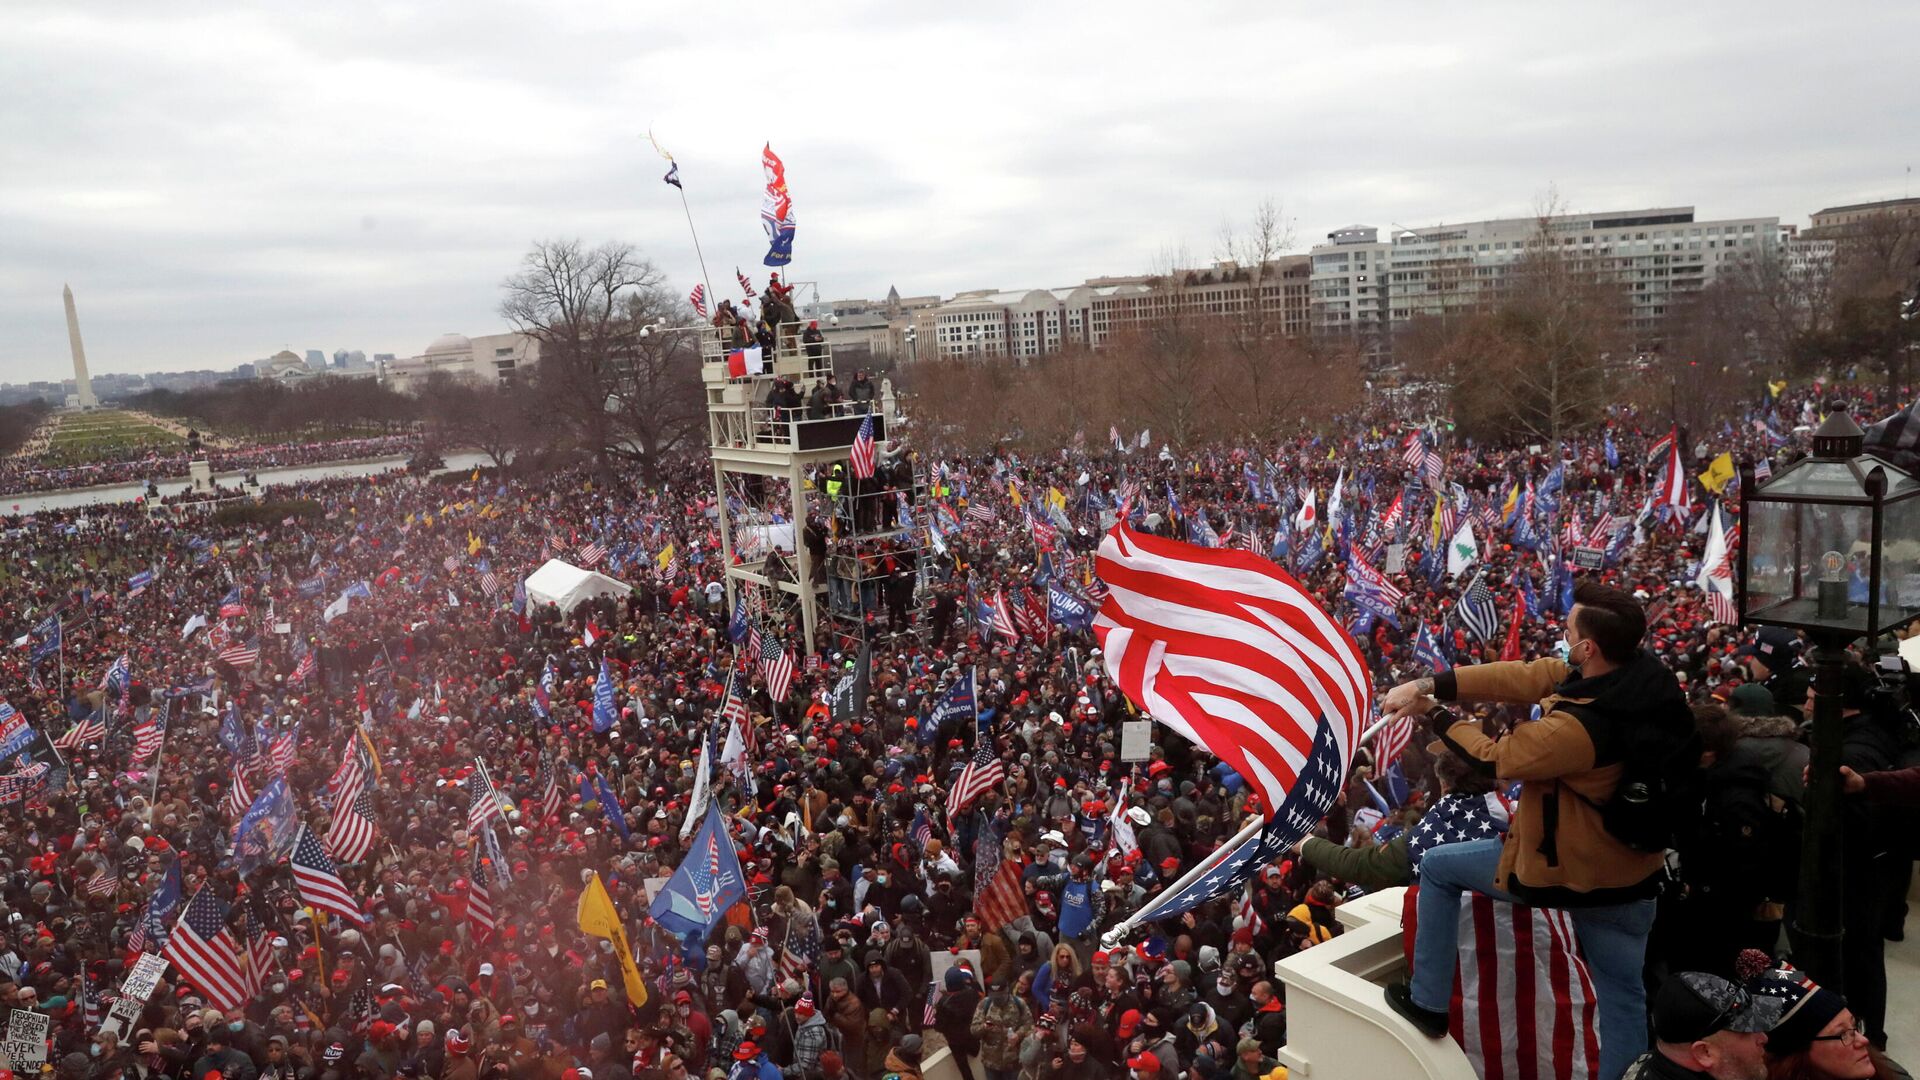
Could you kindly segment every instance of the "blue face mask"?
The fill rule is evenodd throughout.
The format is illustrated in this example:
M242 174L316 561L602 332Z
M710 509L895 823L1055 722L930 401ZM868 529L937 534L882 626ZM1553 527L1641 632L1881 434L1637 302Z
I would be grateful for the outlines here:
M89 1054L93 1057L99 1057L102 1052L102 1047L98 1044L91 1044L89 1048Z
M230 1031L235 1032L240 1032L244 1030L245 1025L244 1021L231 1021L227 1026Z

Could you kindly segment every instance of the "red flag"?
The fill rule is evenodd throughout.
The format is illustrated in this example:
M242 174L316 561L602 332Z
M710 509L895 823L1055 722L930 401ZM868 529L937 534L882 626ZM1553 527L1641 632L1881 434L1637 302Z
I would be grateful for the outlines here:
M1502 647L1499 659L1505 661L1522 659L1521 642L1521 629L1526 617L1526 610L1523 596L1516 594L1514 616L1510 619L1508 632Z

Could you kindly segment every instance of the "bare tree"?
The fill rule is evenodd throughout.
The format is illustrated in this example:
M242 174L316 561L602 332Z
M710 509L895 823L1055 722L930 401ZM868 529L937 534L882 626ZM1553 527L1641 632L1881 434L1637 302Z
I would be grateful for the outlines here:
M706 399L701 383L698 326L692 312L657 286L634 290L626 296L625 333L616 350L609 407L616 417L622 452L639 462L648 476L657 476L661 458L684 448L700 444L705 435Z
M615 401L620 384L620 366L636 329L629 323L630 295L659 287L663 276L630 245L611 241L590 249L576 239L537 242L524 258L520 270L505 280L501 313L517 330L539 341L540 357L535 383L553 418L567 429L576 445L594 455L603 472L614 456L630 456L610 401Z

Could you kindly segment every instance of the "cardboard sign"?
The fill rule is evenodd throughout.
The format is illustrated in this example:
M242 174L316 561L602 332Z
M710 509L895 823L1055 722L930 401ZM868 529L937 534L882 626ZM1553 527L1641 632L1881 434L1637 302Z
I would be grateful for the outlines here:
M1387 548L1383 571L1390 574L1404 572L1406 565L1406 544L1390 544Z
M1120 760L1124 762L1146 761L1150 754L1152 721L1144 719L1124 721L1122 725L1122 738L1120 750Z
M6 1037L0 1047L16 1072L23 1069L35 1071L48 1060L47 1043L51 1018L46 1014L19 1009L12 1009L10 1015Z
M151 996L169 962L159 955L143 953L123 981L119 997L115 1000L101 1026L103 1032L112 1032L123 1040L135 1025L147 1001Z

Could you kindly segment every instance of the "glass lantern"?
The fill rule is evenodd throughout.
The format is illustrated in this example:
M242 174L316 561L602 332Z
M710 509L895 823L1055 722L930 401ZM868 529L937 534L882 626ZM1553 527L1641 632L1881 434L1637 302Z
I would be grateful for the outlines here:
M1800 629L1819 639L1874 638L1920 617L1920 481L1874 455L1863 453L1864 435L1852 418L1839 411L1829 416L1814 437L1814 455L1793 464L1756 489L1746 476L1739 564L1742 622Z

